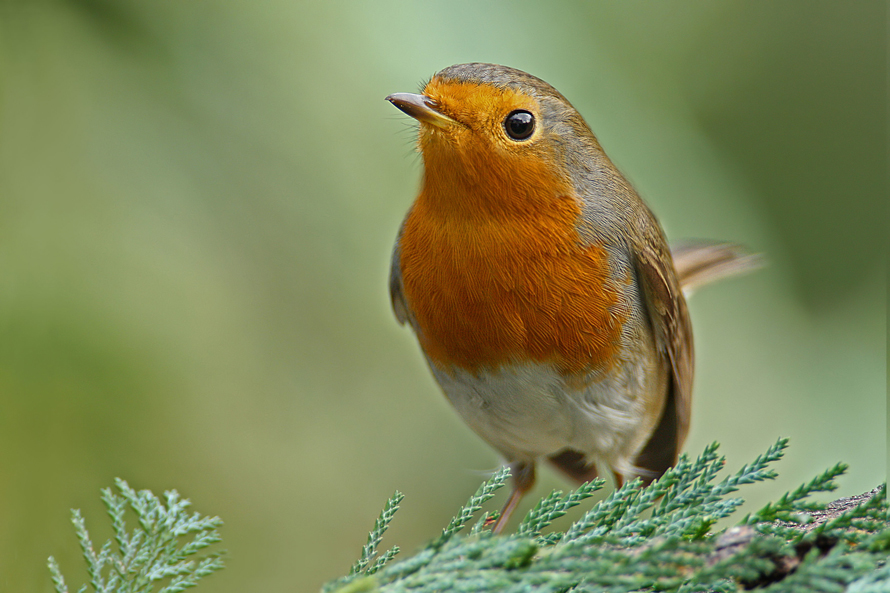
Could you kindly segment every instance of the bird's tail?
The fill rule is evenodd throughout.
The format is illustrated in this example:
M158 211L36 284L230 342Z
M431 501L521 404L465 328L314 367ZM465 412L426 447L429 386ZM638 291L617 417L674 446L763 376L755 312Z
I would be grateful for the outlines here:
M748 272L764 265L764 258L759 254L752 254L738 244L701 241L685 241L672 245L671 251L679 282L686 296L690 295L693 290L703 285L723 278Z

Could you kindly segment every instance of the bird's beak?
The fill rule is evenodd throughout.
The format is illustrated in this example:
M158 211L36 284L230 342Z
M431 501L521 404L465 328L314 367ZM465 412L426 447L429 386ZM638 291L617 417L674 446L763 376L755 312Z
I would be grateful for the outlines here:
M440 128L446 128L456 123L457 121L436 110L437 105L435 101L423 95L408 93L394 93L386 97L386 100L391 102L395 106L405 113L421 122L430 124Z

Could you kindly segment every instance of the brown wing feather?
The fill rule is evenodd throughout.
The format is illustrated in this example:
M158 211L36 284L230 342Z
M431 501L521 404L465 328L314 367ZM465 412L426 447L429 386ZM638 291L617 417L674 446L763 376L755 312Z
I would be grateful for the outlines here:
M400 227L391 258L391 266L389 284L391 303L395 316L400 324L405 324L409 319L409 310L403 294L400 261L400 245L403 227Z
M667 245L657 226L653 224L651 232L643 234L641 242L637 245L635 267L658 348L664 353L670 365L671 375L668 387L668 396L664 411L653 434L635 461L635 465L652 473L657 478L676 461L689 429L694 360L691 324L685 300L681 290Z

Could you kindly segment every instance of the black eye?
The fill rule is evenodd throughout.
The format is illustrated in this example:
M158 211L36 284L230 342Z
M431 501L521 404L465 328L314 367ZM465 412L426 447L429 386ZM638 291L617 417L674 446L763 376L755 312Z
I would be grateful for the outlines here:
M530 112L523 110L515 110L508 114L504 121L504 127L509 137L515 140L525 140L533 133L535 126L535 121L534 117Z

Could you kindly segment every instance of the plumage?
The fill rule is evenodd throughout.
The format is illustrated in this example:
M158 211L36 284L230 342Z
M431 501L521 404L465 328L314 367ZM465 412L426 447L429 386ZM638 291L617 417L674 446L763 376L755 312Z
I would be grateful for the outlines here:
M654 480L675 462L689 428L693 366L692 332L687 308L667 243L655 217L608 158L581 116L557 90L534 76L508 67L476 63L452 66L434 75L421 95L397 94L388 99L420 122L418 145L425 165L422 187L400 230L393 253L390 292L397 320L412 327L433 373L449 400L469 426L503 455L514 469L514 490L498 524L500 529L524 492L533 485L535 461L544 458L574 480L595 477L597 463L610 467L619 481L634 476ZM705 256L690 250L685 255L690 278L705 279L711 261L730 271L734 257Z

